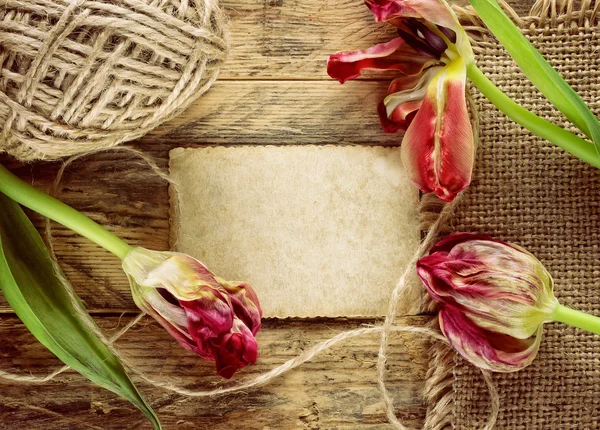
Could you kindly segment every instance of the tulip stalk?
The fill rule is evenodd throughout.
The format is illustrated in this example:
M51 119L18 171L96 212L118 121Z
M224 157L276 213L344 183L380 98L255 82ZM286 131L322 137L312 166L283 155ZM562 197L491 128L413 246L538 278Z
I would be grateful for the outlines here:
M560 322L600 335L600 318L581 311L569 308L560 304L557 305L552 314L552 319L555 321Z
M20 204L53 220L78 233L94 242L117 256L122 260L134 248L80 212L18 178L2 165L0 165L0 191L4 194Z
M476 87L481 91L483 95L501 111L515 122L539 136L595 167L600 169L600 158L597 153L593 144L548 121L541 118L522 107L496 87L482 72L473 61L467 67L467 76Z
M479 16L507 51L523 72L548 100L593 142L596 152L600 158L600 122L584 101L564 79L545 59L540 53L528 40L502 9L496 0L470 0L471 4Z

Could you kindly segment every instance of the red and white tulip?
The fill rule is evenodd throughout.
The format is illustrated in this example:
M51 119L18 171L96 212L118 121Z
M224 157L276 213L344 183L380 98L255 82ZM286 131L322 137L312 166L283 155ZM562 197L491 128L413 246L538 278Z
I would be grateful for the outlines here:
M469 185L474 161L474 138L467 110L465 94L466 67L474 58L468 37L452 10L444 0L366 0L366 4L374 15L377 21L386 21L397 27L398 37L390 41L362 51L347 51L330 56L327 67L329 75L342 83L360 76L364 69L397 70L403 75L392 82L388 90L388 95L377 109L383 127L387 132L406 131L402 144L403 160L412 182L425 192L433 192L444 201L451 201L463 189Z
M191 350L201 357L216 362L218 374L226 378L231 378L236 371L256 361L258 354L258 348L255 336L261 326L262 313L257 296L250 285L239 282L228 282L214 275L199 261L185 254L153 251L138 247L129 252L123 260L123 268L129 278L135 303L141 309L153 317L185 348Z
M440 328L452 347L468 361L480 368L500 372L510 372L520 370L531 363L539 350L542 337L543 324L554 320L559 303L553 294L553 280L548 272L537 258L521 247L484 236L467 233L459 233L448 236L433 247L429 256L421 258L417 264L417 272L432 299L438 304Z

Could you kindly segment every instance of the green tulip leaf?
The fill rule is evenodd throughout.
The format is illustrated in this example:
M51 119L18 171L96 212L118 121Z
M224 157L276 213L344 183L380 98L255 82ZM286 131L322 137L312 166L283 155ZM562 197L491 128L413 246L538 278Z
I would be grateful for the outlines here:
M146 402L128 376L122 363L106 344L89 327L97 327L79 300L74 305L64 284L66 280L55 263L37 231L19 205L0 192L0 287L10 305L21 320L36 338L66 364L98 385L126 398L144 413L156 430L161 428L160 422L152 409Z
M600 123L582 99L531 44L509 17L505 13L495 0L470 0L470 2L482 20L502 44L523 72L548 100L593 142L597 153L600 158Z

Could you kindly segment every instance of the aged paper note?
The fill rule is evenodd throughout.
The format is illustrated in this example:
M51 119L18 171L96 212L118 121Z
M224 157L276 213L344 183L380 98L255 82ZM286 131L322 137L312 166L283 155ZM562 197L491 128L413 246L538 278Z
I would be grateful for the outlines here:
M240 146L187 149L179 148L170 151L170 169L179 194L180 207L173 211L172 230L176 235L173 241L175 250L193 255L224 279L248 281L256 288L266 317L380 316L385 314L390 294L407 262L417 248L420 235L417 212L418 192L409 182L402 167L399 148L348 146ZM419 298L410 296L399 307L406 312Z

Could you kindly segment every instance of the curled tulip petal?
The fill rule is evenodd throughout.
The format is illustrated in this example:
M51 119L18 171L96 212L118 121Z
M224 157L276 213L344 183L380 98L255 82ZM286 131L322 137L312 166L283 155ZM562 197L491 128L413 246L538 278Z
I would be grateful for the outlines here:
M376 21L383 22L390 22L393 24L397 24L408 18L422 19L443 27L451 29L456 32L461 30L460 25L452 10L445 1L433 0L365 0L365 3L375 17Z
M388 90L388 95L382 103L383 107L378 109L382 125L385 131L393 133L399 130L406 130L422 104L425 95L427 90L427 86L431 80L442 68L440 67L431 67L419 76L404 76L393 80Z
M407 102L393 112L389 118L384 102L381 102L378 106L378 113L382 127L386 133L395 133L400 130L405 131L410 125L422 103L422 100L419 100L411 102Z
M472 321L461 311L455 308L448 306L439 311L440 328L452 347L464 358L475 366L487 370L504 373L518 371L529 365L534 360L540 347L542 336L542 326L538 327L534 335L526 339L520 339L481 328Z
M135 283L131 283L132 295L136 304L139 308L153 317L158 322L183 346L187 349L192 350L194 343L188 332L187 316L179 304L174 304L163 296L158 289L149 290L139 286Z
M148 271L145 282L154 285L162 285L169 291L179 299L183 300L194 299L204 287L219 287L219 283L215 276L201 263L195 259L185 254L180 254L175 258L167 258L162 261L151 270Z
M341 52L330 56L327 66L327 73L333 78L343 83L348 80L354 79L361 75L362 70L367 69L398 70L407 75L417 74L427 65L437 60L429 57L424 57L412 49L400 36L386 43L378 44L365 50L349 51Z
M469 185L474 161L474 140L465 98L466 69L464 61L458 58L440 71L428 85L426 95L420 108L405 135L402 144L402 154L403 164L411 181L424 192L433 192L444 201L452 201L459 192Z
M421 18L420 14L413 9L407 2L386 0L365 0L365 3L378 22L385 22L392 21L398 18L410 18L408 17Z
M217 349L215 358L218 374L227 379L231 378L238 369L245 366L245 363L253 363L257 360L258 354L257 344L255 338L251 334L248 328L239 320L235 318L231 332L227 334L223 340L222 347ZM244 351L241 355L237 351Z
M256 335L261 326L261 313L255 311L256 307L249 304L258 304L259 302L258 298L255 292L249 284L240 282L228 282L218 278L222 287L227 293L236 316L240 320L250 329L252 335Z

